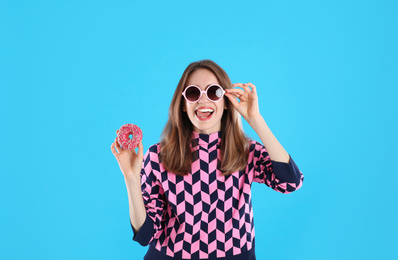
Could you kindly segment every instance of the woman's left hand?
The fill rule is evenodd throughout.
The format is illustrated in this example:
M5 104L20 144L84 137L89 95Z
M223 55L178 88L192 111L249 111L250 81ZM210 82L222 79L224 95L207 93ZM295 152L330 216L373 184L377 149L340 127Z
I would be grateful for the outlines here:
M258 98L255 85L251 83L241 84L241 83L232 84L233 87L240 87L244 90L238 88L230 89L225 89L226 93L225 95L230 101L236 110L250 123L250 121L255 120L256 117L260 115L258 102ZM240 102L236 99L239 98ZM251 88L250 90L249 85Z

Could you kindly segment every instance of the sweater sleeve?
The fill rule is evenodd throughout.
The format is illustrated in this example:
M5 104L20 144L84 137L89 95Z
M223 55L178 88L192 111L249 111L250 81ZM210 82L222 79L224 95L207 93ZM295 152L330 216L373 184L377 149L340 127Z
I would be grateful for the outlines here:
M141 172L141 187L144 204L146 211L146 219L143 225L137 233L133 231L134 235L133 240L138 242L143 246L145 246L152 242L159 234L164 224L165 202L165 195L160 181L156 178L155 171L159 170L159 164L157 150L156 146L152 146L145 155ZM130 221L131 229L132 227L131 223Z
M269 155L265 147L261 144L257 142L253 142L250 146L249 161L253 168L253 181L255 182L264 183L276 191L280 192L285 194L293 192L301 187L304 179L302 172L301 172L289 154L289 163L279 162L271 160Z

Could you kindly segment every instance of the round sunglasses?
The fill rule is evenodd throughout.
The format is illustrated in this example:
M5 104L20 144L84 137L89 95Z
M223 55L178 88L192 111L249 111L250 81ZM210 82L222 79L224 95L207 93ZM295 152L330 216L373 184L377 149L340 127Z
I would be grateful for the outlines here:
M212 84L207 87L205 91L202 91L198 86L194 85L190 85L186 88L182 94L187 101L191 103L194 103L201 99L203 93L205 93L207 98L212 102L216 102L220 100L224 95L225 94L225 90L220 86L216 84Z

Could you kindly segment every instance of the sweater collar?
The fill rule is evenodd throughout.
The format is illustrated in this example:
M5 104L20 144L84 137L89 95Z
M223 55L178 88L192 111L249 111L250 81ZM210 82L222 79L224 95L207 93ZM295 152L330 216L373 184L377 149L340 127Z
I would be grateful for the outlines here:
M213 133L210 134L206 134L200 133L193 131L192 134L192 144L194 147L200 145L198 146L205 147L212 146L215 144L219 144L221 140L221 136L222 132L220 131Z

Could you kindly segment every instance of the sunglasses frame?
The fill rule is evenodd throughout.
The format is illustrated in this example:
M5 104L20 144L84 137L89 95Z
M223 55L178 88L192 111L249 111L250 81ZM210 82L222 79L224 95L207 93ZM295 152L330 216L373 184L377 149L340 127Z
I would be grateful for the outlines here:
M210 84L206 89L202 91L197 85L190 85L186 87L182 94L187 102L191 103L195 103L199 101L201 98L204 92L208 100L210 100L212 102L217 102L222 99L224 95L226 92L220 85L216 84ZM218 87L222 90L222 94L220 98L219 99L215 101L209 98L207 94L208 89L213 86L217 86ZM190 87L195 87L200 91L200 95L198 99L195 101L190 101L186 96L186 90Z

